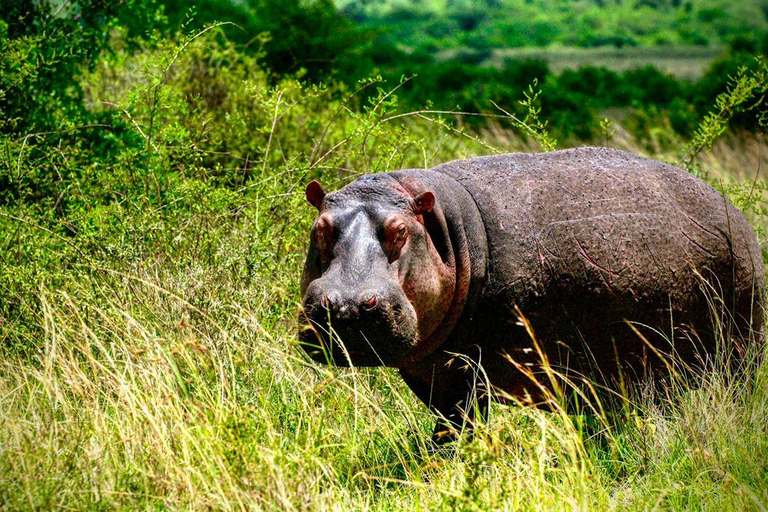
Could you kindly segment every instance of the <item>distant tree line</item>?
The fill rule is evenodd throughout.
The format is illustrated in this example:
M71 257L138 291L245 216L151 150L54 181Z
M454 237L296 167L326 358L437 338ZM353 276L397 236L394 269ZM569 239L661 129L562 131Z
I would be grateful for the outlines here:
M762 35L768 30L768 4L763 0L575 0L385 0L367 1L337 0L343 14L368 27L385 29L395 43L412 48L459 48L469 46L477 48L494 48L556 45L590 47L603 46L651 46L659 44L682 44L701 45L724 44L737 35Z
M216 21L230 21L223 33L244 53L257 56L274 81L289 75L310 83L341 82L350 90L358 89L358 80L381 75L384 89L398 87L396 92L401 110L419 110L429 106L440 110L500 114L493 102L511 113L523 115L520 101L535 79L540 90L541 114L558 137L588 139L597 133L606 110L622 109L624 124L641 136L662 118L678 133L689 135L740 66L755 66L755 56L766 52L765 44L751 32L731 39L730 50L696 82L681 81L650 67L620 73L593 67L553 74L545 62L538 60L509 61L501 68L479 66L472 58L441 61L426 49L408 49L392 41L391 34L356 24L340 12L330 0L254 0L244 3L198 0L194 5L178 0L134 0L122 3L106 3L100 0L81 0L68 4L67 8L77 10L75 17L58 15L48 3L29 0L21 0L2 16L0 43L6 57L0 75L0 131L45 130L62 121L45 113L64 109L70 121L84 115L76 76L99 55L110 52L110 40L116 27L123 31L128 45L133 38L162 41L162 34L182 28L189 32ZM735 125L754 129L755 116L735 116ZM356 98L361 109L368 95L376 95L376 88L368 88ZM483 118L466 117L463 123L484 123ZM505 5L505 0L493 0L482 5ZM677 2L651 2L675 8ZM29 64L34 61L51 63L45 67ZM464 2L470 7L480 5L476 2ZM459 1L446 6L458 8Z

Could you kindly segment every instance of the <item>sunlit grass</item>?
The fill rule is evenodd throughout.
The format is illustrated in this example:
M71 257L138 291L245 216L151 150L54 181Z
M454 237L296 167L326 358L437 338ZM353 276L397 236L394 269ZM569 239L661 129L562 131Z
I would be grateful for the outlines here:
M223 301L210 311L200 310L181 298L187 291L180 276L152 276L138 272L123 279L76 283L66 291L41 289L43 332L30 356L7 357L0 367L0 499L9 508L124 506L313 509L339 505L346 509L413 508L511 509L662 508L764 508L768 500L768 373L754 353L734 379L712 366L698 388L670 386L660 393L646 388L620 414L569 416L553 395L554 413L521 407L495 406L490 423L479 426L474 442L462 441L454 453L432 453L428 441L433 419L391 370L334 369L308 363L297 350L293 322L265 315L270 298L258 292L259 285L239 289L236 282L197 282Z

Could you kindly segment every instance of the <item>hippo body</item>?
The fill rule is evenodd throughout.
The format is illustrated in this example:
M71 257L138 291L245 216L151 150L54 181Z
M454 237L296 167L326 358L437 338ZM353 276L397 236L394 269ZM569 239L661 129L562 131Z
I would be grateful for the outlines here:
M737 354L748 344L764 342L764 274L759 246L746 220L719 192L681 169L623 152L597 148L581 148L542 154L511 154L454 161L426 170L407 170L364 176L334 194L313 196L322 218L333 224L339 243L324 259L331 262L324 270L313 237L302 281L303 321L314 328L300 334L305 348L315 360L340 364L395 366L416 395L442 417L436 429L436 441L453 439L439 433L456 428L487 407L486 397L540 400L549 381L540 368L544 357L554 371L575 381L583 377L608 386L642 379L651 371L668 368L667 354L693 367L715 352L718 340L727 340ZM337 219L357 210L355 227L370 222L368 244L365 252L350 241L367 238ZM369 333L366 300L375 302L374 312L389 307L409 313L399 317L384 315ZM407 241L392 246L386 222L403 218ZM377 295L371 281L399 285L403 293L390 300L384 292ZM322 334L335 319L344 332L336 342ZM338 304L348 304L356 312L346 330ZM350 262L349 250L366 256ZM345 280L341 295L334 290L339 279ZM410 325L409 335L400 335L403 325ZM340 355L338 344L353 347ZM395 349L388 338L398 339Z

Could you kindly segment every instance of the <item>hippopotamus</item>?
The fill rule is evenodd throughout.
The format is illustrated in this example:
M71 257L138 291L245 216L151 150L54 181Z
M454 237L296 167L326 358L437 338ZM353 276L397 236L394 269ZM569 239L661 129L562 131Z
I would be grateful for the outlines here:
M702 367L722 348L737 356L751 344L764 342L764 270L759 245L744 216L717 190L679 168L621 151L602 148L580 148L539 154L507 154L458 160L427 169L409 169L361 176L339 190L326 194L316 180L306 186L306 198L317 210L301 280L300 344L314 361L341 366L384 366L397 368L408 386L438 417L434 440L439 443L455 440L463 427L469 428L478 414L485 415L491 398L541 404L557 380L599 383L599 387L637 382L675 367Z

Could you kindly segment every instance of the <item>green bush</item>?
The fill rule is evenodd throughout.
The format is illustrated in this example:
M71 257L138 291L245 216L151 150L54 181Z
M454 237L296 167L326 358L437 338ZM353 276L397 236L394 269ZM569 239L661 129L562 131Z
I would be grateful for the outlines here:
M714 103L718 95L726 91L732 79L738 75L740 70L758 70L761 65L754 54L735 51L731 51L723 57L714 62L710 68L695 85L692 89L690 95L690 101L702 117ZM754 130L759 127L759 116L755 116L753 112L736 112L730 121L733 126ZM751 103L757 105L760 110L765 110L766 104L766 97L763 93Z
M27 350L29 329L37 325L41 312L34 298L39 285L58 286L74 274L91 275L163 259L181 267L197 262L226 264L229 271L249 276L261 275L280 258L297 258L296 247L302 243L297 230L306 228L306 222L288 222L305 209L301 187L314 177L331 186L358 173L423 163L422 152L413 150L437 139L417 133L407 135L397 123L383 123L396 103L379 90L368 101L342 86L306 86L293 79L277 80L260 66L259 57L244 53L224 39L219 28L130 50L117 50L88 65L77 75L80 103L74 103L81 115L47 133L23 133L19 123L16 133L2 135L2 165L0 171L0 285L4 298L0 303L0 315L14 320L0 323L0 337L6 345ZM259 241L233 259L224 249L235 226L247 221L252 238ZM67 107L47 111L47 116L67 118ZM375 81L365 87L376 89Z

